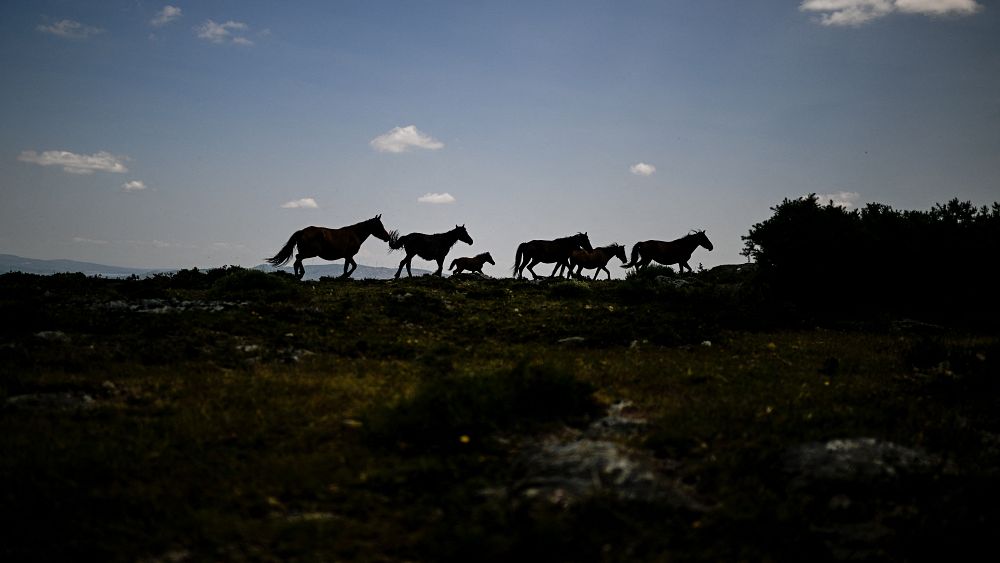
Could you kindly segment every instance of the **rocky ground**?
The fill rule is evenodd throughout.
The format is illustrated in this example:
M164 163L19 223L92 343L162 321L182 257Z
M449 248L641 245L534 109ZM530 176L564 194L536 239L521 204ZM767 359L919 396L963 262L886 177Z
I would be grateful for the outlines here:
M93 558L137 561L258 560L498 560L521 558L574 561L707 560L975 560L998 524L997 475L1000 459L997 363L1000 345L997 332L915 317L812 318L758 299L750 272L732 268L680 277L669 272L612 282L490 280L473 278L299 282L287 276L232 268L129 280L11 274L0 276L0 463L2 511L0 557L9 561Z

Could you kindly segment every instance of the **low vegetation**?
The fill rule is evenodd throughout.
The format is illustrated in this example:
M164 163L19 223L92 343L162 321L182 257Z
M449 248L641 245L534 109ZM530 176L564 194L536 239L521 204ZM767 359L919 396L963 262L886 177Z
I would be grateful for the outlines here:
M997 332L977 325L878 315L840 317L777 306L761 297L753 269L725 268L681 276L665 269L610 282L414 278L410 280L300 282L287 275L230 268L129 280L14 274L0 275L0 405L0 496L4 505L0 556L5 560L498 560L785 560L849 558L908 559L967 553L996 530L1000 510L993 504L1000 462ZM514 498L519 456L527 441L578 432L622 400L648 421L641 432L622 438L622 445L657 460L666 479L694 495L702 508L600 493L570 505L526 506ZM788 470L788 456L806 443L871 438L925 453L932 470L884 482L825 483Z
M0 275L0 560L184 561L219 560L509 561L978 560L1000 522L1000 377L1000 335L984 262L994 255L1000 207L978 209L955 201L927 212L898 212L876 204L851 212L810 198L784 202L744 239L755 263L679 275L669 268L648 268L619 281L498 280L469 277L300 282L288 274L229 268L117 280L72 275ZM956 272L939 270L940 253L956 256Z

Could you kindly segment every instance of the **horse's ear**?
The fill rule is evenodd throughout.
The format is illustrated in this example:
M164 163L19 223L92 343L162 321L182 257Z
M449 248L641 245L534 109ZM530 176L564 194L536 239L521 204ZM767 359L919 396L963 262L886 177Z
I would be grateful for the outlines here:
M378 219L382 218L381 217L381 214L377 214L375 218Z

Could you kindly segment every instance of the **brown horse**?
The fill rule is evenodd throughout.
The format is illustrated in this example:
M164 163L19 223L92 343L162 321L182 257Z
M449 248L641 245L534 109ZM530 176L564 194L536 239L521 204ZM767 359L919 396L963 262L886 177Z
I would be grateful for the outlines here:
M326 260L345 259L343 278L349 277L358 266L353 257L357 254L363 242L371 235L384 241L389 241L389 234L381 223L381 213L373 218L353 225L334 229L312 226L305 228L294 233L285 245L274 257L265 259L269 263L277 268L289 262L296 245L298 249L293 266L294 273L300 279L304 276L305 270L301 260L313 257L319 257Z
M593 251L575 250L571 253L569 261L570 267L570 276L582 277L582 269L596 269L593 279L596 280L601 270L605 271L609 279L611 278L610 273L606 266L611 258L618 257L623 264L628 261L625 251L625 246L616 243L607 246L595 248Z
M462 273L464 269L472 273L477 273L481 276L483 276L482 268L486 262L496 265L490 253L486 252L470 258L466 257L454 259L449 269L454 271L455 275Z
M576 249L594 250L586 232L553 240L534 240L522 243L518 246L513 271L518 280L522 278L525 266L536 280L539 276L533 271L533 266L539 263L557 263L549 277L553 277L558 269L561 273L563 268L568 268L569 254Z
M400 237L396 231L391 232L389 241L390 251L405 248L406 256L400 263L394 278L399 278L404 265L407 270L408 276L412 277L410 266L413 256L417 255L426 260L432 260L438 262L438 267L434 275L441 276L446 255L454 244L460 240L470 245L474 244L473 240L467 232L464 225L456 227L449 232L433 234L413 233Z
M694 250L700 245L710 251L715 247L707 237L704 230L694 231L683 237L669 242L654 240L649 240L636 243L633 247L630 262L622 265L622 268L636 267L638 269L645 268L652 260L664 265L678 264L680 273L686 268L689 272L693 271L688 262Z

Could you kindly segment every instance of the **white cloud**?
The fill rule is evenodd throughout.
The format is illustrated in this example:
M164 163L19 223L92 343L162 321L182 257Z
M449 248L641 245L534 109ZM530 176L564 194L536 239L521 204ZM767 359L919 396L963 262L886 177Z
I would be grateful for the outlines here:
M180 8L170 5L165 5L149 23L155 27L160 27L165 25L174 21L182 16L182 11Z
M841 207L848 210L854 209L860 197L860 194L856 192L846 192L845 191L827 194L817 194L818 203L824 206L832 202L833 206Z
M656 167L653 165L641 162L639 162L631 166L629 170L633 175L644 176L649 176L653 175L656 171Z
M400 153L415 148L431 150L437 150L442 148L444 144L421 132L413 124L405 127L396 127L390 131L373 139L370 144L374 149L380 152Z
M230 20L220 24L210 19L194 29L198 37L207 41L218 44L229 42L241 45L251 45L253 43L239 34L248 30L249 26L242 22Z
M39 25L36 29L41 32L50 34L69 39L85 39L104 32L104 29L83 24L74 20L64 19L52 25Z
M916 13L926 15L970 15L977 12L983 7L974 0L895 0L896 7L899 11L907 13Z
M128 157L120 157L104 151L99 152L92 155L81 155L66 151L45 151L40 154L33 151L24 151L18 156L18 160L45 166L62 166L65 172L76 174L90 174L96 171L100 171L116 173L124 173L128 171L123 161Z
M122 189L127 192L134 192L143 190L147 189L147 187L142 180L132 180L122 184Z
M104 245L109 244L109 241L103 240L98 240L82 237L74 237L72 242L83 244Z
M453 196L448 193L428 193L416 199L419 203L442 204L450 204L455 202L456 200Z
M929 16L954 15L969 15L978 11L983 7L974 0L804 0L798 8L802 11L818 13L820 24L827 26L860 26L876 19L884 17L894 12L917 14Z
M316 201L312 198L301 198L301 199L289 201L280 205L282 208L291 209L315 209L319 207Z

